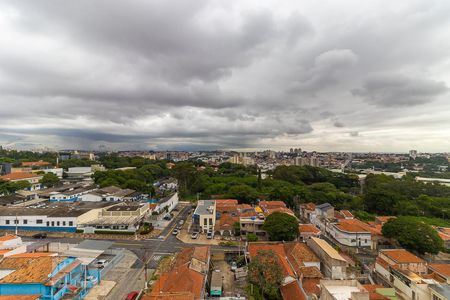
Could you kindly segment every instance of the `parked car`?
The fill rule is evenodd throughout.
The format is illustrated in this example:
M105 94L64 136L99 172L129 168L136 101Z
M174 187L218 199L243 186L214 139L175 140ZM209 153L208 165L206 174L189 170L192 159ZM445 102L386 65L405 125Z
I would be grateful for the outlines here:
M181 221L180 219L178 223L181 227L184 223L184 220L181 219Z
M179 232L177 228L175 228L172 232L173 235L177 235Z
M133 300L137 299L137 298L139 294L139 292L135 291L133 291L129 293L128 294L125 299L126 300Z
M192 239L197 239L199 235L199 232L193 232L191 236Z
M212 239L213 237L213 235L212 231L208 231L207 234L207 239Z
M98 268L104 268L107 263L107 260L103 259L101 259L99 260L95 263L95 266Z
M39 233L35 234L31 237L38 239L43 239L47 238L47 234L45 233Z

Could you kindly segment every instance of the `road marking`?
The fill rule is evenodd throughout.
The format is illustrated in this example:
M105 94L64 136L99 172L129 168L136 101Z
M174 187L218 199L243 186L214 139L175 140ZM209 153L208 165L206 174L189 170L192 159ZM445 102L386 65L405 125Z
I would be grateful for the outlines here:
M117 242L113 244L116 245L120 245L129 246L133 246L141 248L145 245L141 244L137 244L125 243Z

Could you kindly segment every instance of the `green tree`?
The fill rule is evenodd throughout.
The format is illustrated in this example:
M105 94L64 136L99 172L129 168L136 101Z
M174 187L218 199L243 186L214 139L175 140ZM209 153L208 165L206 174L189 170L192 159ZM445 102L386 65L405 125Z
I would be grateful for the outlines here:
M257 254L252 259L249 265L248 271L249 277L249 281L254 284L258 286L267 298L272 300L281 299L279 292L283 278L282 268L279 260L276 254L271 250L259 250Z
M269 239L273 241L290 241L294 240L298 237L299 233L298 224L298 220L294 216L284 213L276 212L269 215L266 219L263 225L263 229L269 234Z
M48 188L56 186L60 184L60 180L56 174L50 172L45 174L44 174L41 180L40 181L41 184Z
M410 250L416 251L422 254L427 253L436 254L443 249L443 242L436 230L429 225L410 217L405 216L401 216L397 218L389 220L382 228L382 233L384 237L395 239L399 242L400 245Z
M247 241L250 242L254 242L258 241L258 236L256 234L252 233L248 233L247 236Z
M235 199L239 200L245 203L253 203L258 197L258 192L253 188L247 185L243 184L239 184L231 187L228 192L228 196Z

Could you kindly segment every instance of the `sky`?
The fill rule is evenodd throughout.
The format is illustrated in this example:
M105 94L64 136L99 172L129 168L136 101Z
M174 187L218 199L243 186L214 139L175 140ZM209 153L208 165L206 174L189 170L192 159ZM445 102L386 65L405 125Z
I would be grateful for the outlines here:
M47 147L58 149L167 150L210 150L219 149L248 150L301 148L306 150L360 152L403 152L414 149L424 152L450 152L450 1L417 0L399 1L294 0L290 1L200 0L95 0L60 1L54 0L0 0L0 145L19 148Z

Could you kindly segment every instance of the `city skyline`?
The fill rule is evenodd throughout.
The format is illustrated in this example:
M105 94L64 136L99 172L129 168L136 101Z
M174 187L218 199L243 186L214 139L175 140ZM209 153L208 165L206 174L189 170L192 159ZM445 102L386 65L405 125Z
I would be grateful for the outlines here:
M435 1L411 1L400 3L389 1L342 1L338 2L292 1L280 3L273 1L163 1L97 1L94 6L90 1L69 2L62 6L50 1L0 1L0 145L21 148L45 146L55 149L79 149L98 150L101 145L113 150L204 150L225 149L246 151L266 149L282 150L297 145L308 151L375 152L406 153L413 148L422 152L448 152L450 148L450 104L449 98L450 32L450 3Z

